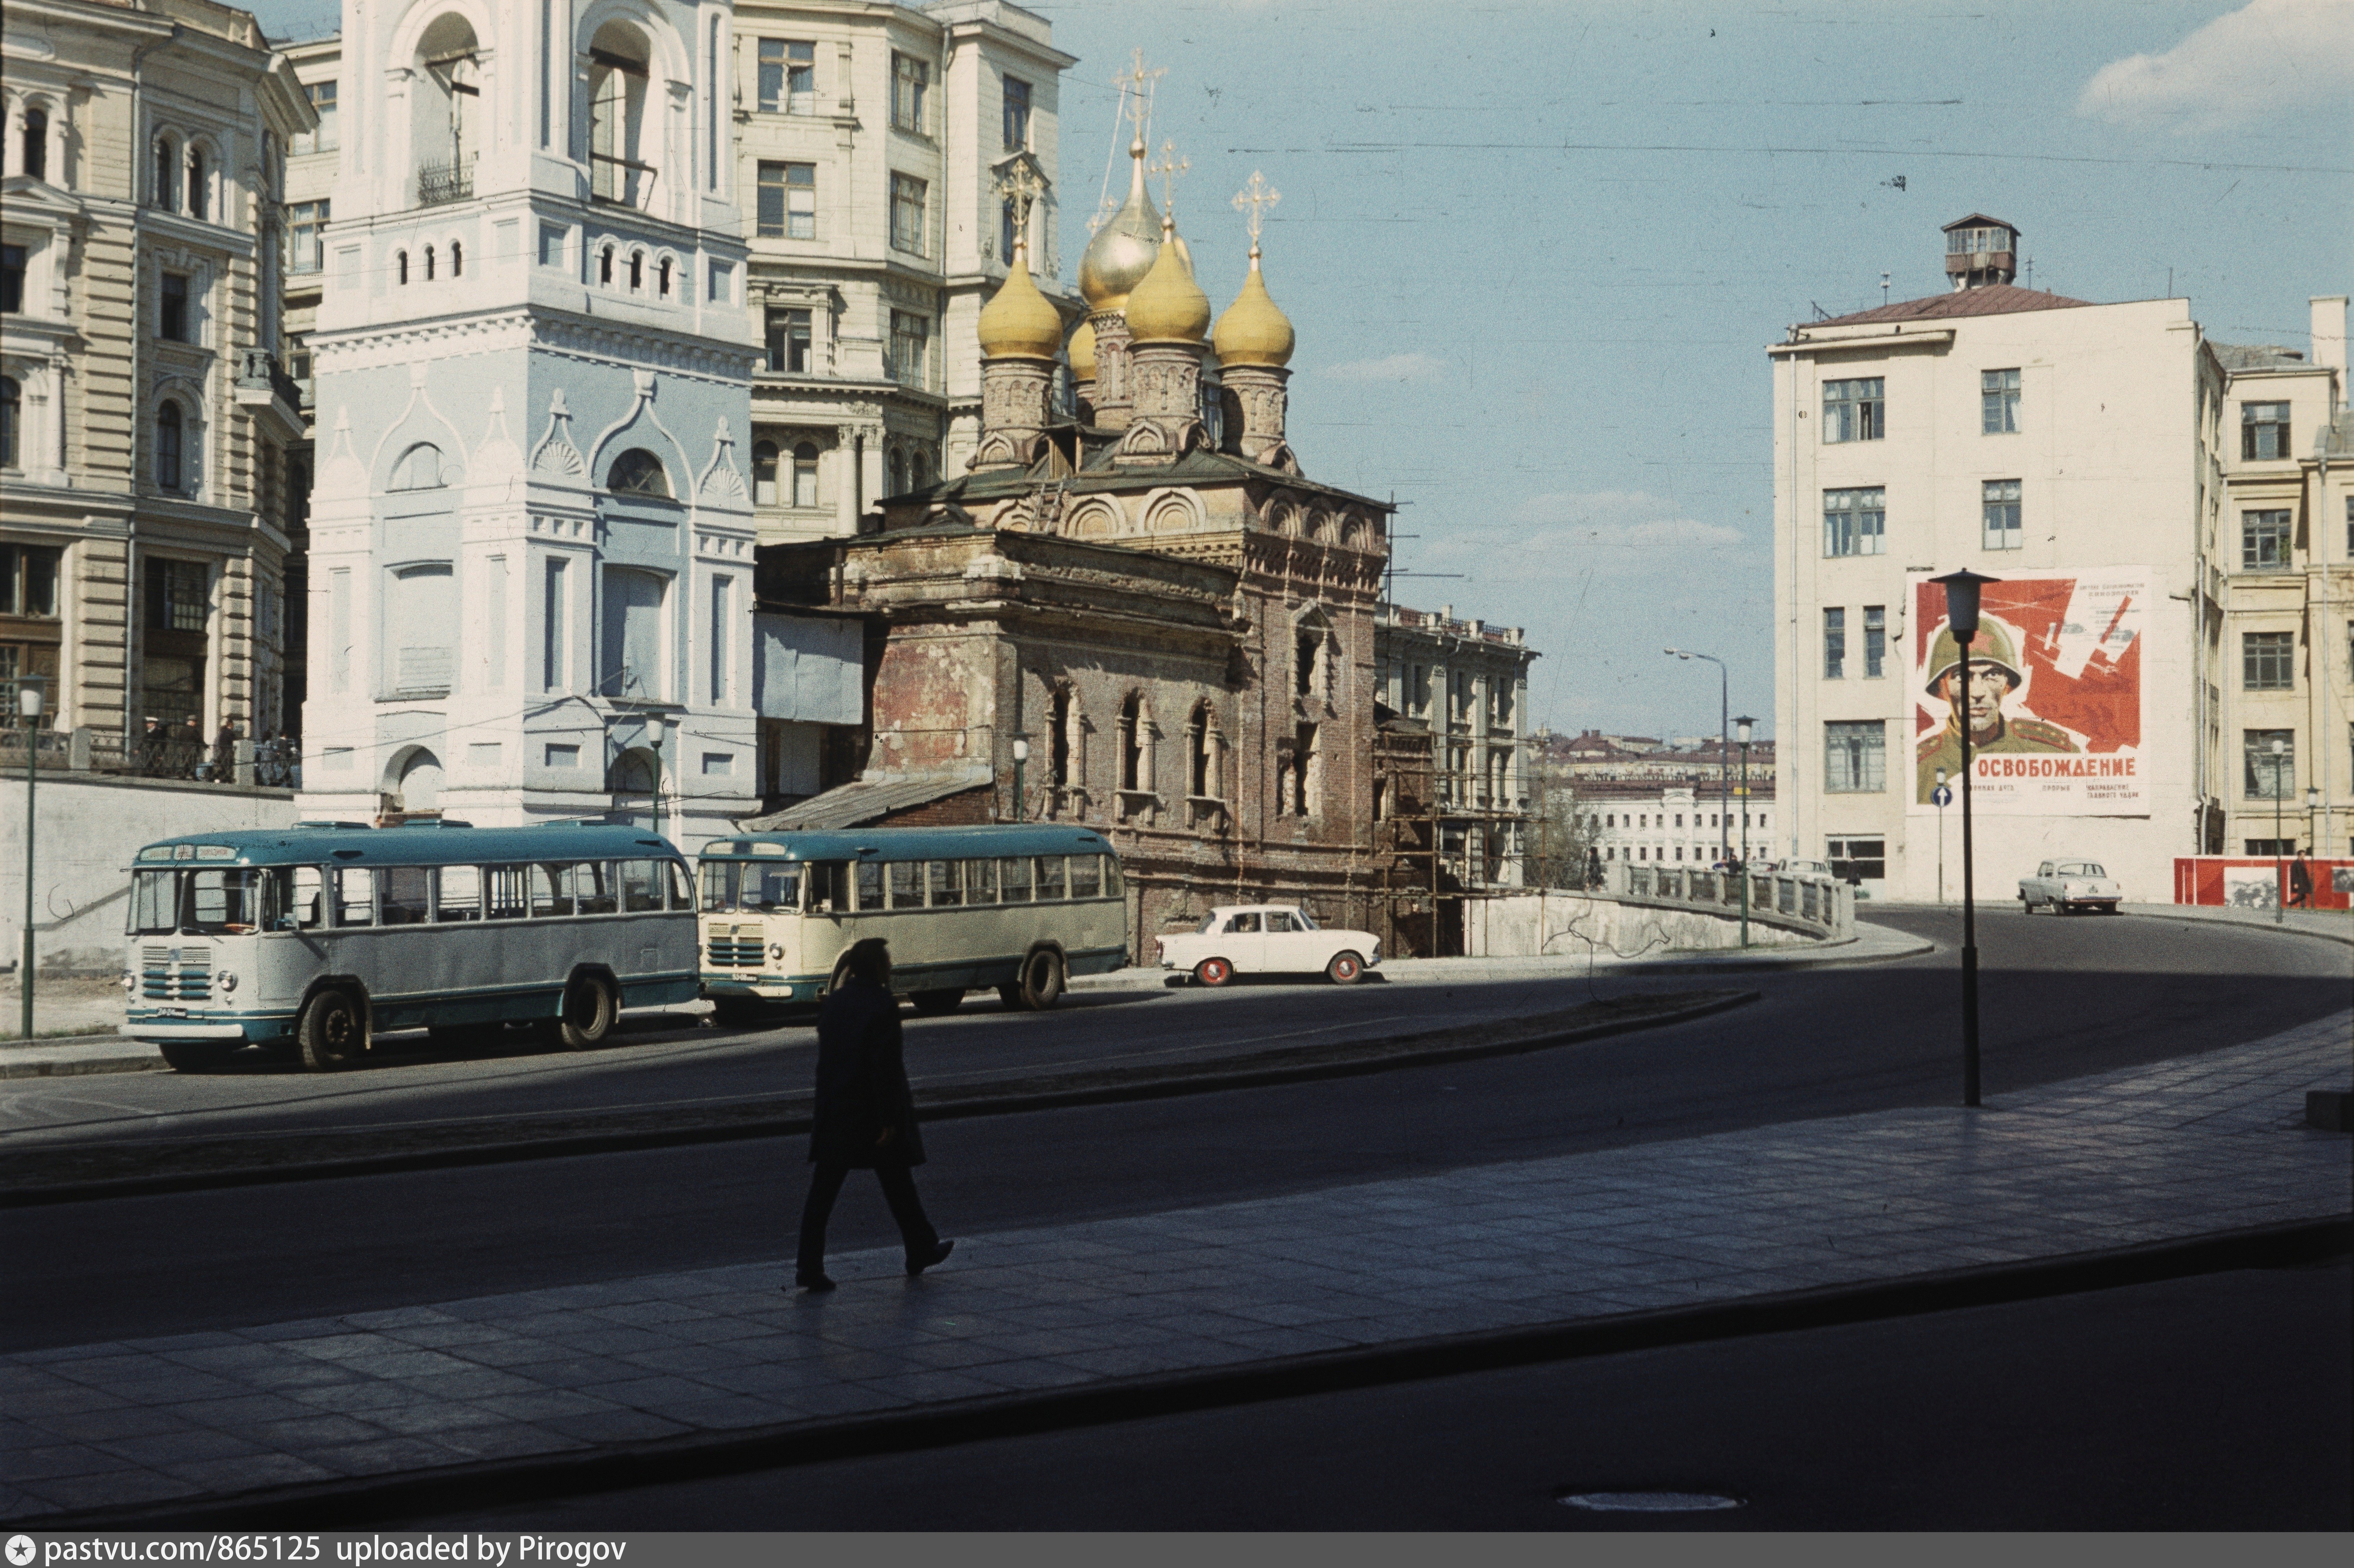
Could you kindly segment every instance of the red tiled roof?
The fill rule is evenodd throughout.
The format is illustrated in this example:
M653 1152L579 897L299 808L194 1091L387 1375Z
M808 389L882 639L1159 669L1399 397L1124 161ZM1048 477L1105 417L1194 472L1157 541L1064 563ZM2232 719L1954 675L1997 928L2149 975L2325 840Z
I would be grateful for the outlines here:
M2002 284L1991 284L1890 304L1823 321L1800 323L1800 331L1821 326L1878 323L2085 307L2094 302Z

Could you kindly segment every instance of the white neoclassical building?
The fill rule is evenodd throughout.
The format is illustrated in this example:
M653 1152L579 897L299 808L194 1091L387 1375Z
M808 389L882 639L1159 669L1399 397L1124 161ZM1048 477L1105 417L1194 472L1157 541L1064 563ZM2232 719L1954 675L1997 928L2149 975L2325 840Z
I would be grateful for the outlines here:
M340 154L312 333L317 463L311 512L304 815L345 818L440 812L488 825L652 809L659 768L666 829L691 838L751 809L758 782L751 605L754 536L747 388L759 353L744 305L746 260L730 134L733 7L722 0L346 0L342 19L340 102Z

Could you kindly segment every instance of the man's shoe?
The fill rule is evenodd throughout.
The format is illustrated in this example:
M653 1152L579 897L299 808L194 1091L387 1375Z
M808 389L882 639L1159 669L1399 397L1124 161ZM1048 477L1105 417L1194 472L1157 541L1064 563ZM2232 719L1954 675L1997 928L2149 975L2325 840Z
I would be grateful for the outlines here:
M956 1245L955 1240L941 1240L928 1255L909 1257L907 1266L907 1273L910 1277L921 1275L926 1269L939 1264L948 1258Z
M798 1276L794 1288L812 1294L819 1294L832 1291L837 1287L836 1282L822 1274L814 1276Z

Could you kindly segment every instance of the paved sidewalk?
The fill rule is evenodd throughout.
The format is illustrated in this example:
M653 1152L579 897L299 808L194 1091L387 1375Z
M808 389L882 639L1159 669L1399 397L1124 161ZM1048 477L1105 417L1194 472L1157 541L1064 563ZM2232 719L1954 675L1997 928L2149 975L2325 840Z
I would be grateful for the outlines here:
M2067 1254L2347 1213L2354 1142L2300 1128L2303 1090L2346 1080L2354 1013L2341 1013L2262 1042L2007 1097L1977 1113L1938 1108L1861 1115L1130 1218L966 1236L948 1266L910 1283L888 1250L836 1255L834 1296L785 1297L783 1260L239 1330L41 1351L0 1359L0 1516L28 1523L58 1511L226 1496L656 1442L689 1445L893 1410L1002 1403L1027 1393L1479 1330L1548 1324Z

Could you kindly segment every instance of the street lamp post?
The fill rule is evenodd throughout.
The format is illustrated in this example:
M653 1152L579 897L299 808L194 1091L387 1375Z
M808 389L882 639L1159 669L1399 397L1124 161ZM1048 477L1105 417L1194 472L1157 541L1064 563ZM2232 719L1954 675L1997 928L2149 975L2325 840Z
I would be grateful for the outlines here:
M1755 719L1750 715L1741 715L1734 720L1741 754L1741 782L1740 798L1743 802L1742 848L1737 868L1741 896L1740 942L1744 949L1749 944L1749 911L1751 893L1749 863L1749 806L1748 759Z
M37 683L27 682L19 687L19 703L27 749L26 881L24 926L20 963L21 1037L29 1042L34 1037L35 980L35 804L38 726L43 708L43 689Z
M1029 754L1029 745L1025 737L1016 736L1012 741L1011 751L1013 767L1013 821L1018 823L1023 821L1024 768Z
M1945 882L1944 828L1944 812L1946 798L1945 789L1947 777L1947 769L1941 768L1935 769L1935 800L1938 813L1937 902L1941 906L1944 901Z
M1932 580L1945 588L1948 624L1959 652L1959 685L1953 699L1960 738L1962 785L1962 858L1964 936L1961 959L1965 1107L1977 1107L1981 1103L1978 968L1978 953L1975 942L1971 743L1972 730L1969 709L1969 647L1978 628L1981 587L1999 580L1965 569Z
M657 714L651 716L650 726L652 737L652 813L653 836L658 839L662 836L663 825L662 778L663 770L663 746L666 726L664 716Z
M2276 736L2269 743L2272 764L2272 793L2275 802L2275 925L2285 923L2285 884L2284 857L2281 853L2282 803L2285 790L2283 777L2285 751L2285 742Z
M1730 859L1729 796L1730 786L1729 728L1729 680L1725 662L1713 656L1670 647L1663 650L1664 653L1687 661L1697 658L1718 665L1720 672L1720 824L1721 828L1720 860Z

